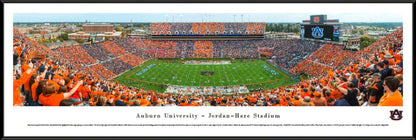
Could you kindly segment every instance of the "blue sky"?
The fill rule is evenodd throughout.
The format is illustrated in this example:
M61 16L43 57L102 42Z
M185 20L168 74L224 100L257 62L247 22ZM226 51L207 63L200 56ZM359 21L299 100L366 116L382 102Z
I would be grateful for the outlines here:
M309 18L310 15L322 14L324 13L309 13L311 14L303 13L15 13L13 16L13 22L85 22L85 20L93 22L167 22L200 22L204 21L213 22L263 22L300 22ZM403 15L396 13L344 13L346 14L339 13L335 14L326 14L328 19L338 19L342 22L403 22Z

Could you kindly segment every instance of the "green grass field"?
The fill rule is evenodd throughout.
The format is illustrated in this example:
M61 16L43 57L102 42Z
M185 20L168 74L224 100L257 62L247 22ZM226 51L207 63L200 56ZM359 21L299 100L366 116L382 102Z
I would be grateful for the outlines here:
M128 86L133 86L149 90L154 90L162 92L166 89L166 86L161 86L167 84L174 85L197 86L217 86L240 85L247 85L248 89L257 89L260 87L264 89L289 85L295 83L295 80L291 79L291 77L285 73L261 60L246 62L232 62L232 64L214 65L206 65L184 64L180 62L169 62L163 61L151 60L138 66L132 70L127 72L116 78L114 80ZM270 70L277 72L274 76ZM201 72L206 72L205 75L201 75ZM140 76L136 74L141 73ZM269 71L265 69L269 69Z

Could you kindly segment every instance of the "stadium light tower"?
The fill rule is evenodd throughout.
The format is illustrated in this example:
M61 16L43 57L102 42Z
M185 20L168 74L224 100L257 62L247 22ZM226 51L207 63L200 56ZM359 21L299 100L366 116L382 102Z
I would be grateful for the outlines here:
M166 16L166 23L168 20L168 15L166 13L165 18Z
M241 15L242 21L243 23L244 21L244 17L243 19L244 15L243 14Z
M234 22L236 22L236 17L235 19L236 15L232 15L234 16Z
M184 22L182 20L182 16L184 15L180 14L180 22Z

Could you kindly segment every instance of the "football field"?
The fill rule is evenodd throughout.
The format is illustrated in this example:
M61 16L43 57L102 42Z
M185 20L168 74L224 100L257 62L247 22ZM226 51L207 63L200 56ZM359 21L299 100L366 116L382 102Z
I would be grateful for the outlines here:
M151 60L123 74L115 79L117 81L128 86L132 86L139 87L144 89L162 91L167 87L163 85L201 86L219 86L242 85L246 85L249 89L260 88L270 88L292 84L296 82L289 75L267 63L260 60L244 62L233 62L230 64L183 64L180 62L170 62Z

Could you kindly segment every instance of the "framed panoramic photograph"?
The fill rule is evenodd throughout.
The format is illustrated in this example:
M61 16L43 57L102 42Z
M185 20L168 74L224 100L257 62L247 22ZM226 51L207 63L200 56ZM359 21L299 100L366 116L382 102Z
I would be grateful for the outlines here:
M217 3L87 3L83 4L67 3L63 4L53 3L4 3L4 89L4 130L4 138L88 137L171 138L283 138L332 138L336 137L353 138L390 138L413 139L413 69L413 25L412 3Z

